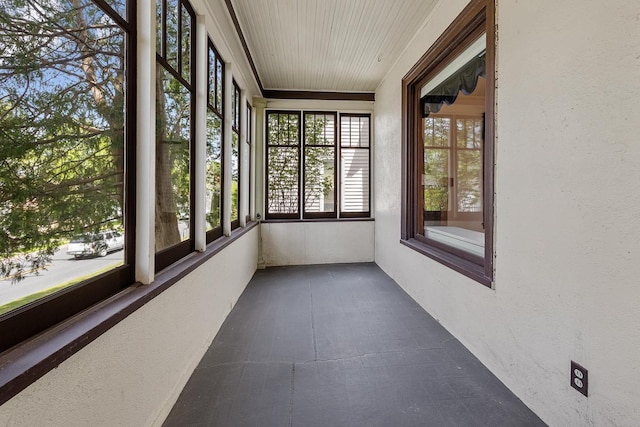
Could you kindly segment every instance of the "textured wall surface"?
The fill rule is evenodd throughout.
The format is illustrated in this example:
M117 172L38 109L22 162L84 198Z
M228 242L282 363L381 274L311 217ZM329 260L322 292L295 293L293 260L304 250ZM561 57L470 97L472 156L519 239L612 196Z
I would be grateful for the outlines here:
M640 285L640 190L640 103L640 1L591 2L546 0L533 2L498 1L497 102L495 189L495 290L489 289L399 244L401 191L401 79L463 8L467 1L441 1L439 5L376 92L375 127L376 215L376 262L491 369L520 398L550 425L640 425L640 364ZM569 386L570 359L589 369L590 395L587 399Z
M370 262L374 260L374 221L347 221L343 222L309 222L287 223L262 223L262 255L266 266L362 262Z

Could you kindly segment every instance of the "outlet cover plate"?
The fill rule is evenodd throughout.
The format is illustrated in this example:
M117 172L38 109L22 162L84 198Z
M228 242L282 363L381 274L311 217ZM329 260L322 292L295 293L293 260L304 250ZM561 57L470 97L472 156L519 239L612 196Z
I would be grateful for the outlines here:
M585 396L588 396L588 370L583 367L577 363L571 360L571 386L577 390Z

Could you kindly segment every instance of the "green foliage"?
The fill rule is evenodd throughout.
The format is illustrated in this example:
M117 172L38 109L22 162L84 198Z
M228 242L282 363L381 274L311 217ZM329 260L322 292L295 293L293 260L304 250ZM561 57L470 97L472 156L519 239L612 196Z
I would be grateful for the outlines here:
M268 160L268 213L298 213L299 169L299 156L298 152L300 129L299 117L295 114L268 114L268 122Z
M430 212L446 212L455 208L457 212L477 212L481 210L482 188L482 118L440 117L429 117L423 119L424 159L423 185L424 191L424 210ZM452 124L456 127L454 147L450 138ZM455 181L455 194L450 193L451 178ZM455 200L448 200L455 197Z
M232 132L231 157L231 213L230 220L234 221L239 219L239 160L240 162L239 153L239 138L238 133Z
M208 201L207 206L207 212L206 216L209 230L221 226L222 190L222 123L219 117L213 111L209 110L207 114L207 133L206 166L205 193Z
M26 270L41 268L60 244L74 234L119 226L122 222L124 138L124 32L91 3L8 0L0 6L0 176L0 276L20 280Z
M178 0L167 0L166 27L158 26L158 35L161 39L166 36L166 52L157 52L164 61L159 61L156 66L156 179L155 234L156 250L161 250L172 246L189 237L190 231L188 227L192 215L191 208L191 167L192 115L191 103L193 93L188 86L192 84L191 43L192 26L191 17ZM182 21L178 23L179 9L182 9ZM179 26L183 31L178 31Z
M268 160L269 164L268 177L268 187L269 213L293 213L298 212L299 178L299 170L298 147L300 143L298 137L300 133L298 116L293 114L271 114L267 117L269 121ZM326 120L328 116L307 114L304 120L305 131L304 166L304 184L303 201L306 211L323 211L333 209L334 199L333 195L335 178L335 141L333 124Z

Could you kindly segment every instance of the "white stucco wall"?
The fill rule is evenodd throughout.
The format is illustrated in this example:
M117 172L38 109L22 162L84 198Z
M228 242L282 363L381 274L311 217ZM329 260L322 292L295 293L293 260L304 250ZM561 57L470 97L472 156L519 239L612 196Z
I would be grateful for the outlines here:
M345 221L343 222L306 222L264 223L260 225L262 232L262 257L266 266L298 265L311 264L365 262L372 262L374 258L374 221Z
M376 262L491 369L495 374L547 423L559 426L610 425L625 426L640 425L640 289L640 123L640 1L585 2L576 0L498 1L497 126L495 185L495 291L487 288L399 244L401 177L401 79L464 7L466 0L443 0L376 92L375 124ZM570 359L589 369L589 395L587 399L569 386Z
M188 379L256 269L258 241L258 229L254 228L203 265L118 324L89 345L0 407L0 426L73 427L99 426L112 427L161 425Z

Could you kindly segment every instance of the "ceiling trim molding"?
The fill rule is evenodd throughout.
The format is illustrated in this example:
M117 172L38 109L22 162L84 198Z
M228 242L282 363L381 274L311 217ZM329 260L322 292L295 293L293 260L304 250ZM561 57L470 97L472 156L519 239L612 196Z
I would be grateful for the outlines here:
M231 17L237 33L253 73L262 95L264 96L265 91L253 59L248 47L246 40L240 26L239 21L236 14L232 4L232 0L225 0L226 6Z
M323 100L357 101L375 101L375 92L334 92L312 91L286 90L263 90L263 95L265 98L278 99L290 99Z

